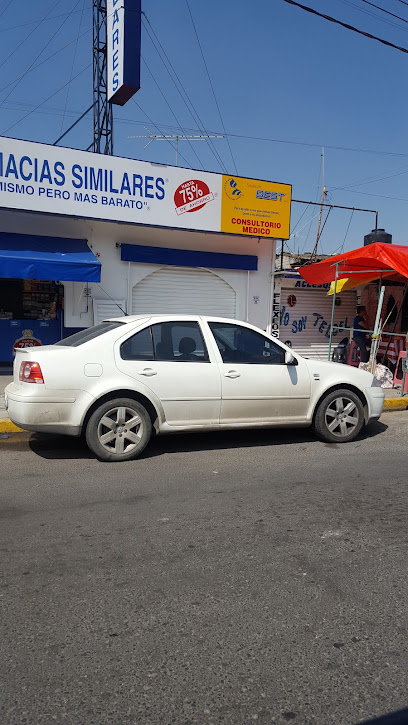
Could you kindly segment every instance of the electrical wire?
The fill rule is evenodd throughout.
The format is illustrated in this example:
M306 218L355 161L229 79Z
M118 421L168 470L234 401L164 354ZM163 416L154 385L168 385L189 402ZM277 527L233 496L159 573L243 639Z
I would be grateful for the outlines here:
M229 149L236 175L238 173L237 168L232 150L223 120L220 108L217 99L207 64L205 58L204 53L200 41L196 26L194 21L188 0L186 0L186 4L190 15L191 20L195 33L197 41L201 54L204 65L210 85L213 95L223 129L223 133L226 135L228 147Z
M50 44L70 17L71 13L65 18L51 37L47 43L36 57L31 64L9 92L2 100L0 103L0 109L3 104L16 89L20 83L33 68L33 67L44 51ZM77 0L77 1L73 9L74 9L80 4L81 0Z
M165 135L162 132L162 131L158 125L150 118L146 111L144 111L136 100L132 96L132 100L139 109L146 117L153 126L158 130L161 135ZM178 151L178 156L183 159L183 160L186 164L186 165L189 169L189 163L185 157L179 152ZM175 152L177 152L177 149L175 145L171 143L169 139L169 143Z
M354 212L354 208L351 213L351 214L348 225L346 231L344 239L339 252L338 253L336 249L334 253L336 253L340 254L343 252L345 244L348 234L353 216Z
M402 21L408 24L408 20L385 9L373 3L368 0L361 0L361 2L363 2L381 11Z
M0 18L1 18L8 8L13 1L14 0L9 0L9 1L3 10L0 14Z
M70 82L71 82L74 69L80 34L83 19L83 15L85 8L85 4L86 0L83 0L82 10L79 22L78 31L77 36L75 40L75 44L72 63L71 67L70 78ZM61 121L60 134L64 133L63 132L63 127L65 120L65 115L67 107L69 96L70 89L70 85L68 85L65 103L64 108L63 117Z
M43 21L33 20L28 22L13 26L6 27L4 28L0 28L0 33L18 29L40 22L40 23ZM69 13L64 13L57 15L53 16L49 16L48 20L58 19L62 17L66 17ZM79 10L74 12L76 13L80 13L83 11Z
M141 56L142 59L149 73L160 93L169 109L176 121L179 125L181 130L185 133L184 129L182 129L180 122L165 95L161 89L152 72L145 59ZM187 139L190 147L194 154L203 171L204 170L204 166L195 149L193 145L189 139Z
M68 85L71 81L68 81L65 83L43 101L40 103L32 110L27 113L21 118L15 122L2 132L0 135L6 135L9 131L28 117L33 113L45 103L47 103L50 99L56 95ZM92 67L92 64L89 64L81 70L77 75L72 78L73 82L75 80L87 70Z
M142 18L144 27L156 51L178 92L192 118L198 125L200 134L205 135L209 135L205 129L200 117L180 79L164 48L154 30L146 14L143 11ZM221 169L223 169L223 160L218 152L212 139L208 139L209 143L209 147ZM159 46L158 49L155 40ZM184 129L189 131L193 129ZM151 37L153 33L154 39ZM163 124L159 124L163 127ZM163 54L165 59L163 59Z
M30 73L34 71L49 60L57 55L77 41L74 39L58 50L53 53L45 59L41 61L36 65L6 85L0 88L0 93L7 89L17 81L19 81L25 77ZM82 37L91 32L92 28L88 28L84 33L82 33L80 37Z
M13 51L5 58L5 60L0 63L0 68L13 57L13 56L20 48L34 33L41 25L44 22L49 19L50 12L56 7L54 7L47 12L43 19L39 21L35 27L18 45L14 47ZM60 3L64 0L58 0L57 7Z
M365 31L360 30L353 26L343 22L328 15L319 12L311 7L303 5L295 0L283 0L283 2L298 7L303 10L317 16L339 25L358 34L377 41L387 46L408 54L408 49L397 45L379 37L371 34Z
M367 9L363 8L350 0L338 0L348 6L364 14L381 22L408 33L408 29L404 27L399 23L393 21L383 17L377 13ZM373 7L378 7L377 5ZM366 0L362 0L363 2Z

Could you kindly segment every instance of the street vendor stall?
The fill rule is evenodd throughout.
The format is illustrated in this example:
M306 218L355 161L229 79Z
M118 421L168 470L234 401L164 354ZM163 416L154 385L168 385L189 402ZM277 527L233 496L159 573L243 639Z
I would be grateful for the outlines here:
M329 294L333 294L332 315L332 323L330 331L329 354L330 360L333 331L337 326L333 324L336 299L336 295L342 291L357 288L379 279L380 289L376 318L373 330L365 331L373 334L374 348L372 359L374 360L378 348L383 354L391 353L396 360L401 349L400 339L406 336L393 332L383 331L380 320L385 288L383 283L387 281L404 283L407 287L408 281L408 246L379 243L375 243L335 256L314 264L304 266L298 270L302 277L310 284L332 284ZM380 341L380 334L386 337L386 341Z

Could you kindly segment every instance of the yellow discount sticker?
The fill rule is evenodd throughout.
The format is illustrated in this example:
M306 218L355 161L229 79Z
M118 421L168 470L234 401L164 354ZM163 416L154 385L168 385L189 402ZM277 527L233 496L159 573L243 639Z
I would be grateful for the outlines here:
M288 239L290 235L291 185L223 175L222 186L221 221L221 232L284 239Z

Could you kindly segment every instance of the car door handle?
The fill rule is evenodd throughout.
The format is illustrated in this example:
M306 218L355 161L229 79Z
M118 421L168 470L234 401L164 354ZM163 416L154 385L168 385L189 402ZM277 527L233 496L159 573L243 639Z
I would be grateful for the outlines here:
M137 372L139 375L143 375L147 377L151 377L152 376L157 375L157 371L156 371L151 368L146 368Z
M233 378L237 378L240 377L240 373L234 370L231 370L224 374L225 377Z

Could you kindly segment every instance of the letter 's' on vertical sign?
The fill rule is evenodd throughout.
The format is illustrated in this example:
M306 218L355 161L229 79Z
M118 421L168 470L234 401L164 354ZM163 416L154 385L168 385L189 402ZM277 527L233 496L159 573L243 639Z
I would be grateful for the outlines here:
M107 0L107 80L108 86L107 99L112 103L122 106L140 89L140 62L141 40L141 0Z

